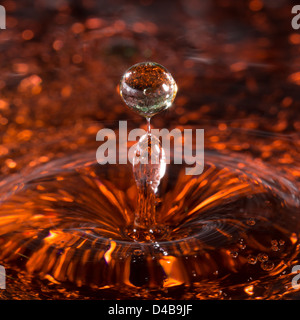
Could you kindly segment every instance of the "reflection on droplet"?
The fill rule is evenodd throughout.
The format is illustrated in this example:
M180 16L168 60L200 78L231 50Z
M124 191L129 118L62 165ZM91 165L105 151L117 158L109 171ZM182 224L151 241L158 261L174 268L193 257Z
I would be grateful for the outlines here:
M257 258L260 262L264 262L268 260L268 255L265 253L259 253L257 257Z
M246 248L246 244L245 244L242 242L241 241L238 245L240 249L244 250Z
M271 271L274 267L274 263L271 261L266 261L261 263L261 268L266 271Z
M177 86L175 80L165 67L153 62L143 62L133 66L126 71L121 80L120 87L120 94L127 106L142 116L149 118L158 113L170 107L174 100L177 92Z
M238 252L234 251L230 253L231 257L236 258L238 257Z
M257 257L252 255L249 255L247 259L249 264L256 264L257 260Z

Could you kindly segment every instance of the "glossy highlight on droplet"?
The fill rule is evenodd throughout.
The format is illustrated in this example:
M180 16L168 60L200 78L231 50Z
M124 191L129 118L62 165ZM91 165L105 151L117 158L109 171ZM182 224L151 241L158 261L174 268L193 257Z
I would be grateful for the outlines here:
M175 81L172 76L166 68L154 62L142 62L133 66L126 71L123 76L120 83L120 92L121 96L128 107L144 117L149 118L158 113L170 107L174 101L177 91L177 86Z

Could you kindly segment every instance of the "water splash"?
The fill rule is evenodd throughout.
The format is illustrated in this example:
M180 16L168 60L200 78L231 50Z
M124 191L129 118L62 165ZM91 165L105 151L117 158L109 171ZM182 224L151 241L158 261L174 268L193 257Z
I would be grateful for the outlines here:
M133 171L138 190L138 200L135 215L134 225L131 228L130 235L136 240L142 241L142 239L149 240L157 239L162 231L162 228L158 227L156 220L156 194L162 177L164 176L166 169L165 153L158 138L148 132L148 133L141 137L141 138L136 145L133 161Z
M279 136L263 137L250 130L227 129L225 139L215 126L205 128L208 139L204 172L201 176L186 176L182 166L169 164L162 180L160 170L155 179L150 169L151 180L157 182L151 192L155 190L155 225L164 226L163 232L149 240L135 241L128 234L128 226L135 225L139 190L133 175L131 166L100 166L96 163L94 138L88 130L83 133L78 131L75 137L70 137L68 129L65 135L53 136L46 143L32 142L34 156L39 159L46 154L45 149L61 155L32 165L32 155L22 155L13 159L22 168L13 175L7 175L0 183L1 204L0 241L2 248L0 260L12 278L5 293L1 293L4 298L11 297L20 298L24 297L74 299L87 298L142 298L229 299L252 299L293 297L298 294L291 286L291 266L299 261L299 190L298 169L293 163L284 170L273 159L287 150L293 152L293 141ZM270 161L262 161L263 146L273 143L269 138L275 140L280 149L276 151ZM67 144L78 146L82 137L87 137L85 147L72 150L58 149ZM146 179L141 173L154 167L142 167L138 165L135 172L138 178ZM242 147L247 142L247 155L238 154L236 146ZM141 152L150 143L144 138L145 145L139 145ZM276 239L278 251L273 250ZM154 154L162 158L161 152Z

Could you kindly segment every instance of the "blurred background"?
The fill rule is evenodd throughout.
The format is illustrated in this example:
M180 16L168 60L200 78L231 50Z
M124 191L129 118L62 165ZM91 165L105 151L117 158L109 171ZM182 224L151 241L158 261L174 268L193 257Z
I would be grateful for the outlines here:
M150 0L132 1L60 0L16 1L8 0L0 2L7 10L7 29L0 32L1 67L0 86L0 129L2 142L16 142L19 147L36 138L34 130L46 129L55 132L63 126L71 126L79 131L85 122L96 123L111 127L116 120L130 119L134 127L142 125L144 120L129 111L122 103L117 91L119 80L126 69L135 63L143 61L155 61L165 66L172 74L178 83L179 91L174 107L152 120L155 126L193 125L212 120L225 132L226 126L285 133L292 133L300 130L299 107L299 93L300 77L299 68L300 32L291 28L293 2L285 0L253 0L239 1L217 0L154 1ZM2 148L1 155L6 153Z

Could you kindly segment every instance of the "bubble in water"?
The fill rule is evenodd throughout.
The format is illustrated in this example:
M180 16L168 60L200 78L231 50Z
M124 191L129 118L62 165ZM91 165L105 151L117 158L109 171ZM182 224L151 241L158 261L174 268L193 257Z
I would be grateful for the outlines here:
M277 246L278 245L278 241L276 240L272 240L271 243L272 246Z
M257 257L252 255L249 255L247 259L249 264L256 264L257 260Z
M266 261L261 263L261 268L266 271L271 271L274 267L274 263L270 261Z
M265 253L259 253L257 257L260 262L264 262L268 260L268 255Z
M233 250L230 254L233 258L237 258L238 256L238 252L234 251Z
M239 248L243 250L246 248L246 245L242 240L238 245Z
M177 91L177 86L175 80L165 67L153 62L143 62L133 66L126 71L121 80L120 87L120 94L127 106L139 114L147 118L149 118L158 113L170 107L175 98Z

